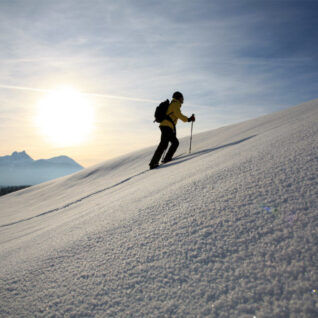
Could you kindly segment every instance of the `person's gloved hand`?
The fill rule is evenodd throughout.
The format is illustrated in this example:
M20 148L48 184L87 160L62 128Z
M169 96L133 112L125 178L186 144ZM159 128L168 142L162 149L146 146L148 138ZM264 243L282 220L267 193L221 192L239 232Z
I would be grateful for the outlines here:
M188 122L195 122L195 116L193 113L192 116L188 118Z

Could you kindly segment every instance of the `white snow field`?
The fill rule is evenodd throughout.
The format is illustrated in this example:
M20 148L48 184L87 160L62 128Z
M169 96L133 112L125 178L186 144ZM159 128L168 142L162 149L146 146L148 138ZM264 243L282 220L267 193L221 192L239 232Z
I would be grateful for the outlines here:
M286 318L318 317L318 213L317 209L318 187L318 99L287 110L193 136L192 152L154 170L147 169L155 147L142 150L98 165L66 177L35 186L0 198L0 317L211 317ZM189 138L181 139L178 154L188 152Z

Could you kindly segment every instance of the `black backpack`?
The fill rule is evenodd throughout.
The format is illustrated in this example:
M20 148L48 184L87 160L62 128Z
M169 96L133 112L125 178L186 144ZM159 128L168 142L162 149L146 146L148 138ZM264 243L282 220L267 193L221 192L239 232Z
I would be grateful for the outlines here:
M169 115L167 114L166 114L168 110L169 104L170 106L170 102L167 98L167 100L159 104L159 106L157 106L154 115L155 119L154 122L156 122L160 123L164 120L166 120L170 121L173 125L175 128L175 125L173 121Z

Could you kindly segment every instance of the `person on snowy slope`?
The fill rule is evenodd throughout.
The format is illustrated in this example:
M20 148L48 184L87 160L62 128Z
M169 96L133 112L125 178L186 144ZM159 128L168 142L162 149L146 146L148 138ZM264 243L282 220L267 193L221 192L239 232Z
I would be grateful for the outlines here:
M165 157L162 161L164 163L171 161L174 154L179 146L179 142L176 136L176 131L175 127L177 123L178 119L180 119L184 122L195 122L195 117L193 113L189 118L182 114L180 109L184 101L183 95L179 92L175 92L172 97L172 100L169 106L166 114L171 118L171 121L166 119L161 122L159 127L161 131L161 140L153 156L149 165L150 169L158 168L160 158L168 146L169 142L171 142L171 145Z

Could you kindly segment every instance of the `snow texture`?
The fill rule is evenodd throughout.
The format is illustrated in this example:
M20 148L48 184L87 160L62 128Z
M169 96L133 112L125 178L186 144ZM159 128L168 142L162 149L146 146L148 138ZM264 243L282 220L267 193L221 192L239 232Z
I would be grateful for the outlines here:
M155 147L142 150L98 165L66 177L35 186L0 198L0 317L201 317L286 318L318 317L318 253L317 218L318 99L290 109L193 136L192 154L186 154L154 170L146 170ZM181 140L179 154L187 153L189 142L188 138Z

